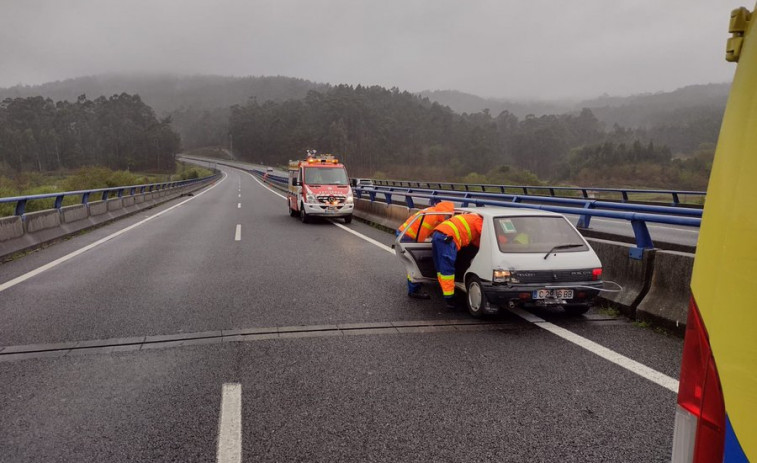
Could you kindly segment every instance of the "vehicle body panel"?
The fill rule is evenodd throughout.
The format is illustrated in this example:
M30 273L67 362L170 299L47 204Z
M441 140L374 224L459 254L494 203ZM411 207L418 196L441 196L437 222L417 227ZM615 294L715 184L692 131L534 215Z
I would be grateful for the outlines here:
M343 218L351 217L354 210L354 199L345 167L330 155L316 157L310 157L306 160L290 161L287 199L291 211L299 212L303 209L307 216Z
M484 293L492 304L501 305L518 298L523 303L536 303L525 299L521 294L543 289L572 288L577 298L567 301L547 299L538 304L589 304L602 286L601 280L592 279L592 270L601 268L601 262L588 243L562 215L545 211L517 209L502 207L456 208L455 213L476 213L484 217L479 250L472 247L462 248L458 254L455 281L456 288L466 292L466 280L474 275L481 280ZM552 252L545 260L545 252L535 252L501 253L494 226L495 220L503 217L531 217L563 220L574 230L585 247L578 251L569 250ZM396 254L405 267L412 282L436 282L436 273L433 265L431 243L403 242L403 233L398 236L394 246ZM509 270L514 275L520 272L524 277L506 284L492 283L493 269ZM585 293L582 299L578 299L578 291ZM414 220L423 220L423 213Z
M757 15L752 14L752 19L741 50L741 55L724 116L709 183L692 276L691 290L705 325L722 387L726 413L730 428L726 435L726 461L741 461L736 457L739 447L751 461L757 461L757 333L757 304L748 292L757 275L757 192L754 185L757 178L757 33L755 27Z

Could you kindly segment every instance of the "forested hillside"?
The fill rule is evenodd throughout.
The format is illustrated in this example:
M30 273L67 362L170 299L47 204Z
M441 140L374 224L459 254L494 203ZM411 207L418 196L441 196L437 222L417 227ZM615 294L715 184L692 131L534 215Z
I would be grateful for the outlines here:
M38 86L0 89L0 96L44 95L40 97L8 99L2 109L3 132L0 136L1 163L6 167L43 170L87 164L99 164L120 168L152 165L163 169L166 160L155 155L158 142L177 151L178 142L169 125L180 135L183 149L207 146L230 146L245 159L281 165L310 148L334 152L346 161L352 175L485 182L535 183L539 181L575 183L599 186L632 186L705 188L711 159L722 116L728 85L692 86L672 92L623 98L602 97L571 108L569 102L511 102L485 99L452 91L426 93L426 97L394 89L345 85L333 86L284 77L154 76L126 76L112 75L81 78ZM111 96L126 90L140 92L141 105L153 105L161 121L147 108L136 112L150 113L152 118L124 123L124 130L114 130L116 101L133 96ZM455 110L433 99L451 102L459 107ZM77 98L84 93L96 99ZM132 117L127 110L122 118Z
M310 91L304 100L291 100L279 103L253 101L232 108L230 126L236 152L251 161L282 165L308 147L340 154L354 175L374 175L378 172L389 177L445 180L465 179L492 182L536 180L530 172L547 181L571 181L580 177L585 185L607 185L610 176L614 182L664 187L704 188L706 184L708 147L702 147L707 153L699 156L705 161L674 160L668 147L655 144L648 131L624 129L618 126L607 132L590 109L585 109L577 114L530 116L521 119L505 111L495 116L488 111L461 115L442 105L397 89L340 85L324 92Z
M174 154L180 149L180 138L172 128L168 119L159 120L151 108L141 101L139 96L122 93L108 98L102 97L90 100L82 95L72 102L64 101L55 102L50 98L37 97L6 99L0 103L0 172L7 169L19 172L25 170L48 171L86 166L103 166L115 169L149 170L153 172L174 171Z

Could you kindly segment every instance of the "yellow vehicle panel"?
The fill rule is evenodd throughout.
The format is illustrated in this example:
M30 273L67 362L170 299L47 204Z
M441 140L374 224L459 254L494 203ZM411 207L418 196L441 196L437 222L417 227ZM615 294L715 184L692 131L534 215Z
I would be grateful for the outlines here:
M752 461L757 461L757 30L757 14L753 13L744 37L737 68L722 125L709 184L692 277L692 292L700 311L709 336L713 354L722 385L726 411L738 439L747 457Z

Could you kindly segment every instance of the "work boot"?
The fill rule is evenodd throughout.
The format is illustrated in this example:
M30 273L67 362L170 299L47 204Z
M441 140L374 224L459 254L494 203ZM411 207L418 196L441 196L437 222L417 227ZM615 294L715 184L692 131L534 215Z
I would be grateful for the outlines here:
M454 299L450 298L451 299L445 299L446 308L450 310L455 310L457 306L456 305Z
M430 294L425 291L421 290L419 291L414 292L410 293L408 293L409 298L422 299L430 299Z

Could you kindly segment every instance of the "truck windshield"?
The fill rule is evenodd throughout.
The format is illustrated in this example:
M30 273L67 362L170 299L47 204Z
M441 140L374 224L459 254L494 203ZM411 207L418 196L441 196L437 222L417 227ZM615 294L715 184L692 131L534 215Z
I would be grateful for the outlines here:
M305 178L304 183L312 185L318 184L323 185L348 185L348 179L345 169L342 167L306 167L304 174Z
M504 253L546 253L550 251L557 252L573 252L586 251L588 248L580 236L563 217L546 217L532 216L530 217L502 217L494 219L495 232L500 251Z

